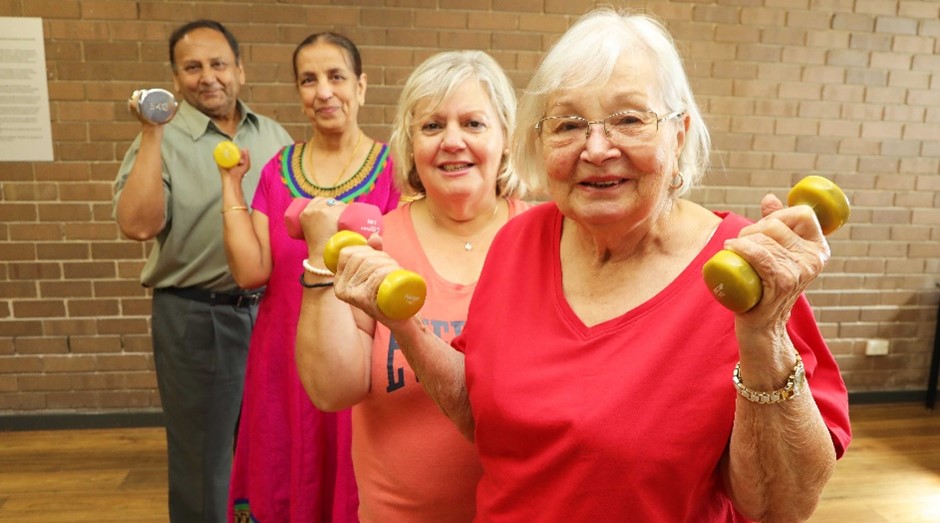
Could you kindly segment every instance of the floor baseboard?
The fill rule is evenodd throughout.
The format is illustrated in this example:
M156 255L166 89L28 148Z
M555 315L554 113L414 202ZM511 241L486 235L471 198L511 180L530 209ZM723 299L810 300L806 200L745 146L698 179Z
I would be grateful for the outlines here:
M46 413L38 414L0 415L0 431L54 430L67 429L129 428L134 427L161 427L165 424L162 410L152 410L150 411L110 413Z
M926 390L914 390L910 391L881 391L849 392L849 405L899 403L923 403L926 398Z
M158 409L149 411L110 413L74 413L4 414L0 415L0 431L55 430L143 427L162 427L164 423L163 413ZM866 391L866 392L849 392L849 405L900 403L913 403L925 401L926 391Z

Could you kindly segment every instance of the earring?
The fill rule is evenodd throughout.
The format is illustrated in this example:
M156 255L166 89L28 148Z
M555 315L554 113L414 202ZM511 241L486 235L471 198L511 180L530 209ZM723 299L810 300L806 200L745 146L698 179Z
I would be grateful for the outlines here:
M677 190L684 186L685 182L684 176L680 171L676 171L676 173L674 176L670 185L670 189ZM678 182L677 180L678 177Z

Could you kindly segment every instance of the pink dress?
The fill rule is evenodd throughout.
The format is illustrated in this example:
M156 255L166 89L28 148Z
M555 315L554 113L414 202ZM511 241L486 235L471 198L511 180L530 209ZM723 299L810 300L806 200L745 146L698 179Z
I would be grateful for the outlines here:
M229 494L230 520L241 522L357 522L358 497L351 459L351 422L349 410L336 413L324 413L312 405L298 377L294 354L296 329L302 292L298 279L303 271L302 261L307 255L306 243L287 236L283 214L294 197L329 196L345 201L358 201L375 204L385 213L397 207L400 196L392 181L393 166L386 144L376 143L359 173L338 187L325 189L312 185L297 168L304 144L288 145L265 165L252 205L253 209L268 216L273 266L250 343L243 400Z

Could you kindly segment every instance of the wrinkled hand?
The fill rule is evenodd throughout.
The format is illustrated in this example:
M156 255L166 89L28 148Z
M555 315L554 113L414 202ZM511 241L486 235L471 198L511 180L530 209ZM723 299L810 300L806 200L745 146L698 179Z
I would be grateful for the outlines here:
M757 306L739 316L741 320L751 323L755 326L765 326L769 323L779 326L787 321L790 311L800 295L821 272L830 258L831 252L815 214L809 206L801 205L787 207L774 195L768 194L761 201L762 219L742 229L738 237L727 241L725 246L742 256L760 276L763 287L763 296Z
M382 250L383 244L380 236L374 234L369 239L369 246L353 246L343 249L340 254L336 275L334 281L334 291L337 297L343 301L362 310L371 317L387 325L394 322L380 312L376 304L376 298L380 285L389 274L401 267L393 258Z

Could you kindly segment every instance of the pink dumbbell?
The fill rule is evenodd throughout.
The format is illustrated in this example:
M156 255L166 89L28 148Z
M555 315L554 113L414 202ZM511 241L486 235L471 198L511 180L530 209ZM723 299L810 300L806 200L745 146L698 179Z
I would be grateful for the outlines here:
M381 212L376 206L358 202L352 202L345 207L338 220L338 232L331 237L324 248L324 264L329 271L336 272L339 254L343 248L355 245L367 245L367 238L373 234L383 232ZM398 269L387 275L379 287L376 298L376 304L383 314L393 319L401 320L411 317L419 311L426 300L427 288L425 280L419 274L403 269ZM286 210L284 219L288 234L291 238L303 239L304 235L299 216L310 200L303 198L295 198Z
M383 230L381 212L375 205L358 202L350 202L341 214L337 224L339 230L348 230L356 232L367 238L374 233L381 235ZM285 212L284 218L288 236L295 239L304 239L304 235L300 220L300 214L306 207L310 200L298 197L293 199Z

